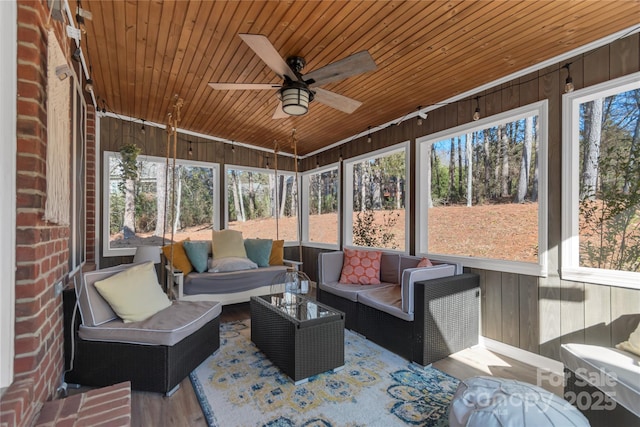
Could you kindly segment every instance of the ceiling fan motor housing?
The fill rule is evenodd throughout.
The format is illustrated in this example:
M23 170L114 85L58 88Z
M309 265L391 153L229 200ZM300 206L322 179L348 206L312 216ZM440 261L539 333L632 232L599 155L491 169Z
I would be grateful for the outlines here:
M286 114L296 116L305 115L308 111L308 106L314 97L314 92L309 89L308 85L303 79L301 72L306 64L304 58L296 56L287 57L287 63L298 79L295 81L291 79L286 75L284 77L284 82L280 92L280 96L282 103L282 109Z
M280 96L282 103L282 109L287 114L297 116L307 114L309 102L314 99L314 94L303 81L293 81L285 77L285 81L280 91Z

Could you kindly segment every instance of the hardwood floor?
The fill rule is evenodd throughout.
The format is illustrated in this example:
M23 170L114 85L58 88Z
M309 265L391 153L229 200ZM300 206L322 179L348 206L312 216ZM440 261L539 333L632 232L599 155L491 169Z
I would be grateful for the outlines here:
M206 426L207 425L189 379L183 380L178 390L170 397L165 397L159 394L144 392L132 392L132 425L136 427L156 426L177 427ZM531 366L498 354L489 351L483 348L474 348L464 350L433 364L433 366L459 379L480 375L510 378L536 384L536 369ZM221 316L221 322L249 319L249 303L243 303L224 307ZM562 396L562 386L556 387L549 384L543 384L543 388Z

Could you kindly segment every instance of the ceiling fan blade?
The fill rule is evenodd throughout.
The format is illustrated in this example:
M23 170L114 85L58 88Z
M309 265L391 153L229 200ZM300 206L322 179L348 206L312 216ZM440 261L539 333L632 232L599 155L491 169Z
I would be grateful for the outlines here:
M216 90L267 90L278 89L282 86L279 84L264 84L242 83L223 83L209 82L208 85Z
M269 67L282 78L287 75L292 80L297 80L298 78L268 39L265 35L245 34L238 34L242 39L262 60Z
M326 105L344 112L350 114L356 110L363 103L361 102L327 90L319 88L314 88L315 96L314 100Z
M361 51L343 59L327 65L304 75L305 82L313 78L314 82L309 85L314 87L340 80L359 74L377 69L375 62L368 51Z
M273 114L272 119L279 119L286 118L291 117L283 111L282 107L282 103L283 102L279 101L276 109Z

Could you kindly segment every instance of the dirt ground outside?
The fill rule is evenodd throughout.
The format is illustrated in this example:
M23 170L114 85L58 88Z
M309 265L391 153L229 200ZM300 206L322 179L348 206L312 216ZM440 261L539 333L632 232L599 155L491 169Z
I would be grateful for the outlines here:
M436 254L447 254L529 262L537 262L538 238L538 203L511 204L513 203L465 207L467 206L448 206L434 207L428 211L428 220L429 252ZM315 242L336 243L338 228L337 214L314 215L310 216L310 241ZM270 218L243 222L234 221L229 224L229 228L242 231L245 238L275 238L276 219ZM133 247L141 244L161 246L162 238L153 236L149 233L139 235L132 239L123 240L120 234L111 237L112 247ZM183 240L188 237L192 240L211 240L212 232L211 226L204 226L179 231L174 236L175 241ZM286 240L297 240L297 219L292 217L278 219L278 238ZM396 211L401 213L394 227L398 249L404 249L405 220L404 211ZM377 211L375 222L380 226L383 214L395 211ZM170 241L169 232L165 240Z

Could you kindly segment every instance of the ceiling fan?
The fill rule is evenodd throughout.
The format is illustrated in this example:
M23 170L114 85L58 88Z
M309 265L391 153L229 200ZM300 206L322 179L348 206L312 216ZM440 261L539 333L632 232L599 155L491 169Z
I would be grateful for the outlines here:
M306 64L304 57L292 56L284 60L266 36L254 34L239 34L243 41L283 80L283 84L237 83L222 83L210 82L209 86L216 90L278 90L280 102L273 115L274 119L307 114L309 103L314 100L331 107L350 114L357 109L362 103L358 101L318 87L318 86L340 80L366 72L376 70L376 64L367 50L359 52L315 70L307 74L302 74L302 70Z

